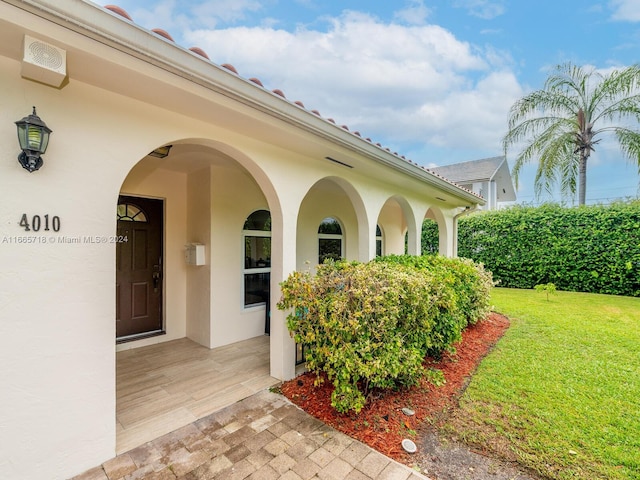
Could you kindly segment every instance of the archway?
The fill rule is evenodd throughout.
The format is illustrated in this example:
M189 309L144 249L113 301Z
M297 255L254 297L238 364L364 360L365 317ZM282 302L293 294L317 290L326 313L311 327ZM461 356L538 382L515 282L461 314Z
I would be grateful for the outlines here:
M388 198L379 213L377 223L383 233L384 245L383 254L396 254L400 255L405 253L405 237L408 232L410 223L407 218L411 213L408 203L401 196L396 196Z
M309 267L314 268L319 262L322 234L319 230L325 219L333 219L335 225L340 225L341 256L348 260L366 260L368 255L368 236L366 235L368 226L364 205L360 196L353 186L344 180L334 177L327 177L317 182L311 187L302 201L298 215L297 228L297 269L302 270ZM332 235L329 232L323 235Z
M277 218L281 225L281 214L274 190L265 173L250 159L228 146L209 141L192 139L172 143L170 154L163 158L146 156L133 167L123 181L119 196L134 199L154 199L163 202L162 258L159 281L162 292L162 329L154 336L135 338L118 346L116 417L118 422L117 447L119 451L183 425L277 382L269 373L271 350L269 337L264 336L269 300L247 302L246 284L248 276L265 273L266 265L258 265L260 258L255 261L256 270L247 271L245 260L247 236L260 238L251 244L264 250L266 243L246 222L257 212L266 212L270 226ZM156 364L140 371L140 361L150 351ZM135 376L143 370L146 380L140 381ZM221 352L223 357L206 360ZM120 369L134 368L123 375ZM151 360L142 361L146 368ZM187 255L193 249L196 257ZM167 382L154 384L156 379ZM147 439L145 428L150 428ZM143 408L149 406L151 414Z
M447 243L448 241L448 233L445 218L440 209L432 206L427 210L422 223L422 230L421 241L423 254L436 254L447 255L448 251Z

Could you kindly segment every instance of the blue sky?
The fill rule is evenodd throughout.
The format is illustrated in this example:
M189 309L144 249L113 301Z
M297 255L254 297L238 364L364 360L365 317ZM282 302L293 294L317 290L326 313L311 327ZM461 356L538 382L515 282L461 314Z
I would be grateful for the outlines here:
M507 112L514 101L532 90L541 89L551 67L567 61L605 71L640 61L640 0L401 0L395 1L351 0L119 0L117 4L130 14L135 23L147 28L163 28L183 47L199 46L216 64L232 63L243 78L258 77L268 89L281 89L289 100L300 100L309 108L319 112L426 167L501 155L501 140L506 130ZM612 141L603 140L589 160L586 201L591 204L640 194L638 168L623 158ZM540 203L533 198L533 166L524 169L517 191L519 202Z

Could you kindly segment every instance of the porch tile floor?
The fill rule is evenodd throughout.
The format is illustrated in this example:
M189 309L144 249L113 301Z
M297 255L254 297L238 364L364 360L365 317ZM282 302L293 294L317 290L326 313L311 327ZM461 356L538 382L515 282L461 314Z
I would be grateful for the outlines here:
M203 347L188 339L182 339L135 349L118 352L116 356L116 416L117 454L125 452L204 417L279 382L269 375L269 336L260 336L252 339L213 349Z
M267 480L275 479L294 480L426 480L424 476L392 460L326 425L305 413L282 396L263 389L257 393L178 429L121 454L99 466L73 478L72 480L223 480L244 479Z

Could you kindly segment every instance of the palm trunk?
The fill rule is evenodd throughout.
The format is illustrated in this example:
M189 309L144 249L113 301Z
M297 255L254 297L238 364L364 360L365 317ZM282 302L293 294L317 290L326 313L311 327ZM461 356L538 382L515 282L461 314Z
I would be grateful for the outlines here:
M578 173L578 179L579 183L578 187L579 205L585 205L586 195L586 184L587 162L587 156L584 148L580 152L580 159Z

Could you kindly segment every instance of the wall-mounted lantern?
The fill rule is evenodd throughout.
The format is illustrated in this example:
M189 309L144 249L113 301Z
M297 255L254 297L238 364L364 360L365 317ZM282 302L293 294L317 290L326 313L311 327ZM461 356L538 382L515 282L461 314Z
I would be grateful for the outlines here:
M43 161L40 155L44 154L48 146L50 133L52 132L40 118L36 113L36 108L34 105L33 113L16 122L18 138L22 152L18 157L19 163L30 172L37 170L43 165Z

